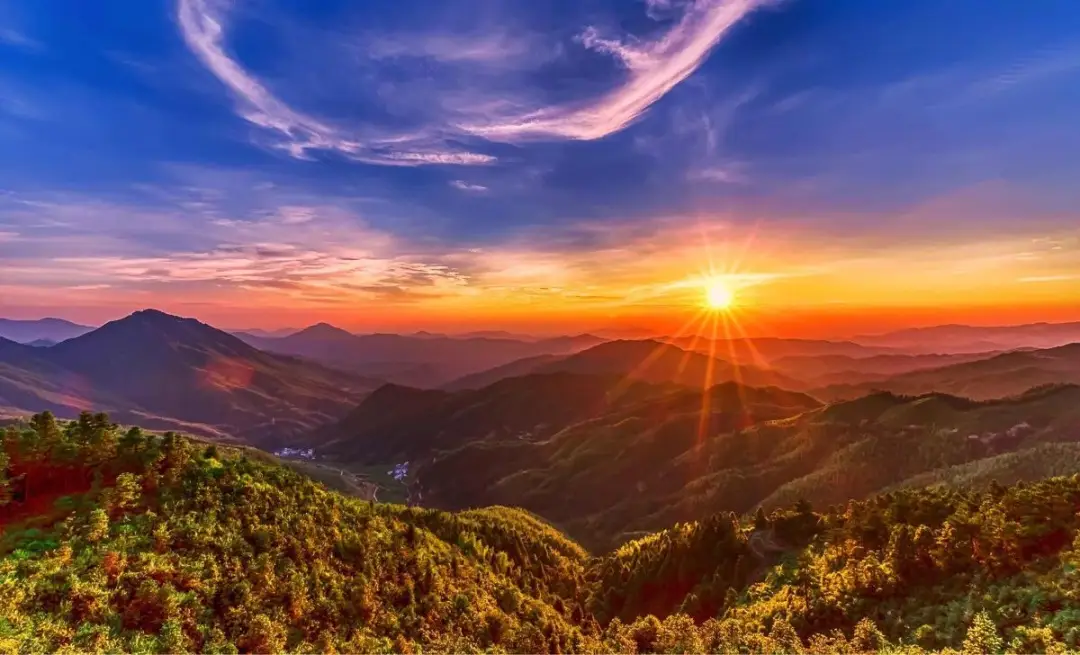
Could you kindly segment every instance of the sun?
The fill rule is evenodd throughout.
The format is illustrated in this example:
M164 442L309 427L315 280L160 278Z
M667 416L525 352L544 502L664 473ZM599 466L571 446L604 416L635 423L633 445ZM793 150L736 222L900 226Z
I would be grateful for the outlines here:
M712 280L705 285L705 303L708 308L715 310L726 310L732 307L736 299L734 291L722 281Z

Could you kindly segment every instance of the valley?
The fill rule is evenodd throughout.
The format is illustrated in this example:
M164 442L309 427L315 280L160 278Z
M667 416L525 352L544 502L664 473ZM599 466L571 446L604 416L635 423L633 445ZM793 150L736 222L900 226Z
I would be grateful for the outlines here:
M790 341L766 344L748 361L749 343L729 344L730 360L660 340L608 341L563 354L530 355L435 386L414 387L366 377L295 354L269 353L201 322L147 310L49 347L0 341L0 406L5 406L6 509L0 508L0 551L49 554L25 520L81 549L91 547L84 537L55 533L57 516L98 521L91 498L107 505L109 522L163 503L193 508L214 488L231 498L265 494L264 532L247 531L233 547L250 555L295 550L272 531L317 530L288 516L329 511L364 525L398 526L334 546L334 554L308 552L293 563L330 557L343 576L356 576L349 551L411 553L400 565L435 590L470 566L488 581L500 622L498 633L460 626L439 638L519 650L528 644L579 650L589 643L638 651L724 644L830 644L837 649L888 643L957 646L971 637L977 623L940 622L930 631L911 631L917 610L876 595L882 584L917 599L927 574L955 586L991 583L969 572L989 566L999 582L1024 570L1046 572L1074 557L1064 537L1037 537L998 556L981 544L974 553L950 542L957 530L976 530L984 540L1007 539L968 512L974 506L1003 502L1001 493L1044 505L1071 496L1080 468L1080 387L1073 376L1071 345L988 353L906 354L846 342ZM221 626L212 609L200 618L125 623L124 640L178 620L174 643L293 644L300 634L329 639L307 611L271 614L261 636ZM410 628L396 624L390 568L363 573L381 600L349 600L338 611L378 613L391 623L333 629L350 647L430 643L424 618ZM825 601L807 570L839 559L879 581L835 580L845 595ZM807 609L776 622L773 594L799 598ZM104 491L81 472L65 487L49 463L59 457L58 470L96 470ZM413 558L428 549L451 556L438 573ZM845 370L853 376L844 390L814 385ZM434 365L446 356L422 351L407 366ZM77 421L53 428L51 415L24 418L43 409ZM1073 525L1049 508L1047 531ZM188 542L178 535L170 552L180 566ZM523 594L540 593L528 617L520 613ZM273 608L288 598L264 596L252 607ZM999 583L1048 588L1050 578ZM1014 630L1005 634L1017 644L1041 637ZM864 540L860 556L847 549L851 539ZM1069 641L1071 633L1053 630L1045 638ZM124 475L143 475L139 493ZM130 600L108 591L110 607ZM531 628L539 611L547 628ZM40 602L24 596L16 609ZM157 499L161 484L176 489ZM886 376L858 383L860 374ZM551 562L536 570L536 556Z

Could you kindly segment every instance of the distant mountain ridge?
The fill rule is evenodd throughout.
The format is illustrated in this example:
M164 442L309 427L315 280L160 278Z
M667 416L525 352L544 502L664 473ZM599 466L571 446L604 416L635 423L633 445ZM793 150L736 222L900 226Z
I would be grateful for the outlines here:
M883 334L855 336L851 339L860 344L903 349L913 352L962 353L995 350L1009 350L1026 347L1050 348L1080 341L1080 322L1050 323L1045 322L1010 326L988 326L946 325L905 329Z
M242 337L248 343L262 350L304 357L337 368L364 375L375 376L407 386L434 388L463 376L506 364L521 358L543 355L569 354L604 341L590 334L525 341L502 338L478 337L457 337L429 334L422 335L376 334L357 335L326 323L319 323L285 337L272 339Z
M46 349L7 343L0 351L0 370L7 382L0 390L0 405L32 411L47 409L70 415L86 405L120 411L118 415L140 417L143 424L183 424L188 430L262 443L304 435L320 424L341 417L363 394L381 383L293 358L261 352L233 336L198 321L177 317L155 310L143 310Z
M808 386L803 382L778 371L747 364L735 364L721 358L719 352L715 358L657 340L615 340L599 344L573 354L559 357L533 357L515 361L502 366L454 380L443 387L449 389L475 388L507 377L536 373L567 372L600 375L620 375L643 381L675 383L698 388L703 388L727 381L736 381L751 386L774 386L795 390L804 389Z
M45 340L57 342L82 335L94 329L93 327L77 324L60 318L48 318L29 320L21 320L0 318L0 338L23 343L27 343L40 340Z
M824 398L850 398L876 390L885 390L903 394L922 394L932 392L942 392L982 400L1017 395L1031 388L1049 384L1080 383L1080 342L1051 348L1016 350L937 368L913 371L866 383L830 385L816 391Z

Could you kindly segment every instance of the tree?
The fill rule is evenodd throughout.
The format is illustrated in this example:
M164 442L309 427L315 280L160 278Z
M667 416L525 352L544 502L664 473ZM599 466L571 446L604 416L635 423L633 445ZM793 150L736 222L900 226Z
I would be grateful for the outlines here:
M105 539L109 533L109 518L105 510L99 508L92 511L89 518L87 534L87 539L92 543L96 543Z
M142 493L142 487L141 482L138 476L132 473L123 473L117 477L116 482L111 494L110 501L110 511L115 514L136 506Z
M962 649L963 655L982 655L992 653L1001 653L1003 646L1003 641L998 634L996 626L985 611L975 615L964 639Z

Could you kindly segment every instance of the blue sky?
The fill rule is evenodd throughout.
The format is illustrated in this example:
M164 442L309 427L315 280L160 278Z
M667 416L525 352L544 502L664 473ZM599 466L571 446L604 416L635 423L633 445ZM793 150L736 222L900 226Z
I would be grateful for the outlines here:
M661 312L682 302L687 283L711 263L729 272L762 307L788 304L872 306L885 295L902 304L953 303L992 282L1004 301L1049 306L1080 297L1080 128L1080 8L1073 2L782 0L446 0L261 0L6 0L0 12L0 313L21 316L59 314L94 322L151 304L235 324L273 324L328 317L364 328L446 322L467 315L489 324L502 312L552 311L553 320L603 307L604 314ZM917 269L900 279L897 266Z

